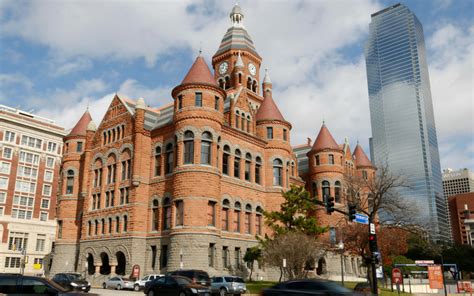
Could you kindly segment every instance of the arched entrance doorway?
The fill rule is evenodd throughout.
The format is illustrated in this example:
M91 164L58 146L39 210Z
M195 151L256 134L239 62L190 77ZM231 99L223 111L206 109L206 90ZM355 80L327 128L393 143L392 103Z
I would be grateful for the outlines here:
M110 267L108 254L104 252L100 254L102 264L100 268L100 274L105 275L111 274L110 273L111 269Z
M125 275L126 265L126 258L123 252L119 251L116 254L117 265L116 270L116 274L123 275Z
M323 275L327 273L327 268L325 259L323 257L318 260L318 265L316 271L317 275Z
M94 259L92 254L90 253L89 252L87 259L87 271L89 275L91 275L95 273Z

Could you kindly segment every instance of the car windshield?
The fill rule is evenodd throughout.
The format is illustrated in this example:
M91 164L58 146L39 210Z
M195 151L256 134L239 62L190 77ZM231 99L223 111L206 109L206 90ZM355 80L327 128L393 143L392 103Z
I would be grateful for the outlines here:
M73 281L77 280L81 280L84 278L79 274L67 274L66 276L69 280Z
M191 283L192 282L188 279L183 277L178 277L174 278L178 283L179 284L183 285L187 285Z
M227 282L231 282L244 283L244 280L242 278L238 277L225 277L225 281Z

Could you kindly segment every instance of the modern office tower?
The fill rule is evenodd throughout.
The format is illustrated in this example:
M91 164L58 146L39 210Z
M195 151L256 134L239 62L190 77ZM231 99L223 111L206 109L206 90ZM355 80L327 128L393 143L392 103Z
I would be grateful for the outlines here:
M455 171L450 168L443 170L443 189L445 197L447 198L451 196L463 193L474 192L474 173L470 171L470 170L466 168Z
M369 38L365 50L372 132L371 146L375 164L377 168L386 163L393 174L404 175L412 187L400 190L401 195L416 203L419 212L406 214L414 216L413 221L428 226L432 239L447 241L450 237L446 201L443 196L440 163L430 87L422 25L414 14L404 5L396 4L371 15Z
M58 126L51 120L20 110L0 105L0 235L2 239L0 243L0 273L11 273L42 274L48 271L48 265L50 261L48 257L52 250L57 225L56 218L56 193L58 189L58 183L63 143L64 129ZM23 261L27 264L22 267Z

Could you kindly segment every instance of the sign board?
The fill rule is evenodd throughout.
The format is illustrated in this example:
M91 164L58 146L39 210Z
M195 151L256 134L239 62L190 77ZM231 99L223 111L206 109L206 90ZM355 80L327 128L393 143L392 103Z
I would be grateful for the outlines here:
M371 223L369 224L370 228L370 234L375 234L375 224L373 223Z
M393 268L392 271L392 283L398 285L402 284L403 282L403 275L400 269L398 268Z
M440 265L431 265L433 266L428 266L428 272L429 284L431 289L442 289L443 287L443 279L442 270Z
M467 292L467 293L471 293L472 291L472 285L470 281L458 281L457 284L457 289L458 293Z
M415 260L415 264L434 264L434 261L432 260Z
M369 220L367 215L356 213L355 216L355 222L362 224L369 224Z
M132 270L131 278L133 278L138 279L140 275L140 266L138 264L134 264L136 265L133 265Z
M380 279L383 279L384 277L383 272L383 268L384 267L380 266L376 269L376 277Z
M33 263L33 268L36 270L40 270L42 268L42 264L38 263L34 264Z

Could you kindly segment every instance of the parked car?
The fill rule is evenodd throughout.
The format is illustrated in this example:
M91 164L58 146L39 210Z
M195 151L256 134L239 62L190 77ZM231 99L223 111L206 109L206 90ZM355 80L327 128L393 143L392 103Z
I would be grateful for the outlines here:
M332 295L336 296L345 295L353 295L352 291L343 287L339 285L334 282L322 280L309 279L307 280L296 280L280 283L270 288L262 290L262 296L277 296L284 295L288 296L309 295Z
M196 295L201 296L211 296L211 292L209 287L198 284L193 283L189 278L181 276L164 276L166 277L161 277L156 280L152 281L147 285L145 287L144 293L148 296L188 296L192 296Z
M147 283L154 280L164 276L165 275L157 274L150 274L152 275L147 275L140 280L135 281L134 286L134 290L137 291L138 291L145 288L146 283Z
M118 276L116 276L109 279L101 285L104 289L108 289L111 288L119 290L124 289L133 289L134 285L134 281L131 280L127 278Z
M188 278L194 283L209 287L211 286L211 281L209 276L208 273L202 270L179 270L166 274L169 275L176 275L183 276Z
M32 294L38 294L52 296L75 296L84 295L83 292L68 291L64 288L51 280L45 278L33 276L26 276L11 274L0 274L0 294L2 294L14 296L18 296Z
M67 290L83 291L87 292L89 291L91 287L90 283L83 278L81 274L77 273L58 273L52 278L52 282L53 281L61 286Z
M229 294L238 295L246 293L246 285L244 281L241 277L233 276L219 276L211 278L211 292L220 296L224 296Z

